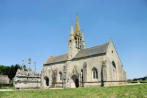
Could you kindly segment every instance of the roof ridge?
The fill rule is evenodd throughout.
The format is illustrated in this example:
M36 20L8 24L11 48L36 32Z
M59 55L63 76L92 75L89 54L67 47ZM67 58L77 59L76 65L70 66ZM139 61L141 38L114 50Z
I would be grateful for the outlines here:
M62 55L67 55L69 53L65 53L66 54L56 55L58 56L53 56L53 57L64 56Z
M107 44L109 44L109 42L105 42L105 43L94 46L83 49L80 50L84 50L94 48L100 46Z
M104 53L105 53L109 44L109 42L107 42L105 43L91 47L83 49L80 50L75 57L76 58L80 58L88 56L93 55Z

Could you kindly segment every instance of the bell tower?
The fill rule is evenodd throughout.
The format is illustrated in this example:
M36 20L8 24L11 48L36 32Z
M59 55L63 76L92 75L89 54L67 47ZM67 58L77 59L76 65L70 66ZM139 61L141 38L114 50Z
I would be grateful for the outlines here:
M68 44L68 59L70 59L74 58L76 54L80 51L80 49L86 48L84 38L83 32L80 31L79 23L79 19L77 15L76 23L76 27L74 32L73 25L71 25L70 38Z
M68 59L72 59L78 52L78 49L76 47L76 41L74 37L74 32L73 25L71 25L70 40L69 38L68 47Z
M77 14L76 23L75 34L74 38L75 37L76 42L76 46L79 50L85 48L86 48L84 38L83 32L80 31L79 22L79 18Z

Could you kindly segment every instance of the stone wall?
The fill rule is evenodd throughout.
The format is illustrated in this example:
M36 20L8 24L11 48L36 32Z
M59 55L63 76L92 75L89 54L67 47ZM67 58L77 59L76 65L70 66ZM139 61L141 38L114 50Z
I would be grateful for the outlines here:
M60 87L73 88L77 86L77 85L82 87L95 86L104 86L119 85L124 84L126 80L126 73L121 62L116 50L114 46L112 41L110 41L108 47L106 51L106 53L91 56L78 59L67 60L67 61L48 65L44 65L42 71L41 84L43 88L56 87ZM96 69L98 74L98 78L93 79L92 69L94 68ZM48 78L49 82L48 87L46 84L46 77ZM59 78L61 78L60 73L62 73L62 79ZM77 81L79 83L74 83Z
M114 46L112 41L110 41L107 49L106 55L106 59L107 73L107 80L105 81L110 81L112 82L107 82L108 85L118 85L119 83L122 84L123 82L121 81L126 81L127 80L126 77L126 73L121 62L117 52ZM116 67L115 69L112 62L114 62ZM114 73L116 73L115 77L114 74Z
M81 87L82 85L82 81L80 75L81 77L81 70L83 70L85 64L87 68L86 69L86 73L83 75L85 75L83 83L84 81L84 86L90 86L94 85L93 86L97 84L98 85L100 85L100 83L98 84L96 83L101 81L101 70L102 62L104 58L103 59L103 55L99 55L101 56L95 56L81 59L77 59L72 61L62 62L64 63L55 64L47 66L44 66L43 70L42 68L42 87L46 88L51 87L53 81L52 78L52 71L55 70L57 71L56 78L57 78L56 81L57 82L56 86L59 87L63 87L62 84L63 84L63 80L60 80L60 74L59 74L61 71L63 75L64 71L64 66L66 66L66 81L67 85L66 86L70 88L73 87L75 87L75 83L73 83L73 81L71 77L74 75L78 74L79 84ZM92 76L92 68L96 68L98 72L98 79L93 79ZM47 87L45 83L45 79L43 78L48 77L49 79L49 86Z

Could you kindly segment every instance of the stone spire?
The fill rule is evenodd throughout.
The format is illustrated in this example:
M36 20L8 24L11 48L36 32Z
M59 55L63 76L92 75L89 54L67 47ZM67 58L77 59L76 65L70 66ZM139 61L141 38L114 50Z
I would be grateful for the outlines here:
M79 18L77 14L76 25L76 30L74 31L79 32L80 32L79 22Z
M70 39L70 40L74 40L74 34L73 23L71 26Z
M83 32L80 31L79 22L79 18L77 14L76 25L75 32L74 36L76 44L76 48L79 50L85 48L86 48L84 38Z

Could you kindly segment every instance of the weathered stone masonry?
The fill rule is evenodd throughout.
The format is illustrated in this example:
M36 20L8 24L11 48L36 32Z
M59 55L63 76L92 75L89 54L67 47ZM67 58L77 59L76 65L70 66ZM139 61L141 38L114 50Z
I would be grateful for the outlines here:
M70 38L68 42L68 53L66 54L61 55L57 56L52 56L44 63L43 68L41 74L41 87L44 88L56 87L71 88L79 87L96 86L103 86L120 85L125 83L126 79L126 73L121 62L113 43L112 40L106 43L89 48L86 48L85 42L84 39L83 32L80 31L79 24L79 20L77 15L76 26L76 28L74 32L73 25L71 27Z

